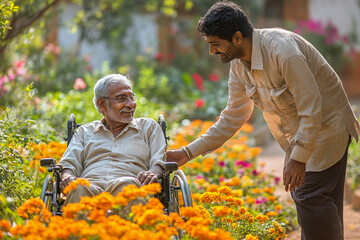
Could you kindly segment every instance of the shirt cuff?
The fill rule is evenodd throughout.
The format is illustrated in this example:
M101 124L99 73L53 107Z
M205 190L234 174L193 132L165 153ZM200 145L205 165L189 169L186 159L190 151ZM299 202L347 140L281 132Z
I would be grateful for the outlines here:
M188 145L187 146L191 153L193 157L194 158L195 158L200 155L204 155L203 156L210 152L206 146L203 139L202 138L198 138L198 139L192 142Z
M306 163L309 159L312 153L312 151L305 150L304 147L297 145L296 144L291 152L290 157L290 158L299 162Z

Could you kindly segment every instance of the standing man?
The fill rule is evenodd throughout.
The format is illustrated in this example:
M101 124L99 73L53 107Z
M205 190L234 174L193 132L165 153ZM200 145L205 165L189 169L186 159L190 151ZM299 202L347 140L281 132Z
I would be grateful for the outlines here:
M297 207L298 220L302 230L302 239L311 240L336 240L343 239L343 196L348 144L353 136L358 141L359 123L351 108L339 77L333 69L313 46L299 35L279 28L269 29L254 29L241 8L232 1L216 2L199 21L197 28L209 45L209 53L217 55L223 63L230 62L228 89L229 94L227 106L221 113L219 120L202 136L182 149L167 152L167 161L175 161L182 165L198 155L204 155L218 148L234 135L237 130L246 122L252 113L254 104L262 111L265 119L273 135L285 153L283 179L286 191L290 190Z

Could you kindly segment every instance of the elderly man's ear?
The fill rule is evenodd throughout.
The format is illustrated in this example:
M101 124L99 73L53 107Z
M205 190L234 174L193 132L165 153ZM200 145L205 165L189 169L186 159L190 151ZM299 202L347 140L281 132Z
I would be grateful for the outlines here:
M98 98L97 100L97 104L99 108L100 108L103 113L106 111L104 111L105 109L105 105L106 103L104 98Z

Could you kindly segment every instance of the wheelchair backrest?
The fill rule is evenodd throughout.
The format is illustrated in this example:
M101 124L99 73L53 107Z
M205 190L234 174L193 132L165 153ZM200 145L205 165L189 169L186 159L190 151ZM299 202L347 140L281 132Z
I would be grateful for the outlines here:
M67 146L69 145L74 134L77 128L81 126L81 124L77 124L76 122L76 118L74 114L70 114L70 116L67 123L67 136L66 140L67 142ZM160 114L157 121L161 128L163 132L165 140L166 146L168 142L170 138L170 137L166 135L166 131L167 127L165 119L163 115L164 114Z

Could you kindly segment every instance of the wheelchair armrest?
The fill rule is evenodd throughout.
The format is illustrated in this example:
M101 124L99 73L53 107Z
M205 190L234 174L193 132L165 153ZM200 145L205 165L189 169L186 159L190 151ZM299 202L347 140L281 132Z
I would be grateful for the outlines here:
M164 165L165 171L169 171L172 172L178 170L178 164L175 162L165 162Z
M45 158L40 160L40 164L42 167L46 167L55 166L57 162L56 161L55 159L51 158Z

